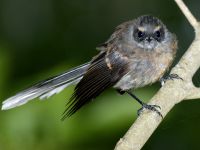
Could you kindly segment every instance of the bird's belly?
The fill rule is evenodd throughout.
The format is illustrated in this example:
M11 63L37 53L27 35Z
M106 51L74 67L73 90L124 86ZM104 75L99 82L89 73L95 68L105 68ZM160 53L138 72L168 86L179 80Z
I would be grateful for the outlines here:
M156 76L158 75L154 74L154 76L152 76L144 74L139 76L139 74L137 77L133 75L130 73L129 73L127 74L123 77L122 78L122 79L117 82L114 87L115 88L125 91L131 89L135 89L141 87L143 87L156 81L155 75Z
M165 63L161 61L158 63L152 63L149 61L141 61L143 62L133 63L130 67L130 71L119 80L114 86L114 88L120 89L126 91L124 90L134 89L146 86L146 85L151 84L159 80L163 75L168 68L170 62L166 63Z

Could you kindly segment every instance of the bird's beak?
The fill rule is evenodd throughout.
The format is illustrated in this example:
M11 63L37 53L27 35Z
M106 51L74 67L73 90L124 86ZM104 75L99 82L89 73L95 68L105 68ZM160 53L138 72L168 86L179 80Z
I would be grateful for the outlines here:
M149 42L149 43L154 39L150 36L148 36L148 38L147 36L145 40Z

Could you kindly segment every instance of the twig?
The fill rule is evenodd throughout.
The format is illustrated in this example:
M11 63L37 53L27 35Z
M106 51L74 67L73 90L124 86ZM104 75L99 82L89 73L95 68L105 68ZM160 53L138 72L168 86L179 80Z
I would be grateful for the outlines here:
M185 16L188 20L191 25L195 28L198 26L198 23L196 19L188 8L184 3L182 0L175 0L175 1Z
M165 83L165 84L150 101L149 103L158 105L162 108L161 112L164 118L168 112L174 107L174 105L186 99L195 99L200 98L200 89L195 87L192 82L192 78L193 76L200 66L200 24L192 14L182 0L175 0L175 1L182 11L194 29L195 31L195 38L194 40L186 52L182 57L178 64L172 69L171 73L177 74L184 79L183 81L179 80L169 81ZM124 137L119 140L114 150L140 150L161 122L161 117L154 112L145 110L137 119L131 127L124 136Z

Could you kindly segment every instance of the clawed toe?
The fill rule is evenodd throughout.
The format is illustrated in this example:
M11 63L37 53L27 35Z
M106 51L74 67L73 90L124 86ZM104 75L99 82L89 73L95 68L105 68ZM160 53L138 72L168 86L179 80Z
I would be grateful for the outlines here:
M163 118L163 117L159 110L157 110L157 108L161 109L161 107L157 105L149 105L144 103L142 106L143 107L138 110L138 117L144 109L147 109L155 112L160 116Z
M138 115L139 116L143 110L143 109L147 109L155 112L160 116L163 118L163 117L159 110L157 110L157 108L161 109L161 107L157 105L149 105L143 102L137 97L132 93L130 91L126 91L127 93L142 105L142 108L139 109L137 113Z
M171 74L167 77L169 80L178 79L183 80L181 77L176 74Z
M164 77L160 79L161 85L163 86L167 80L171 80L178 79L183 80L181 77L176 74L170 74L166 77Z

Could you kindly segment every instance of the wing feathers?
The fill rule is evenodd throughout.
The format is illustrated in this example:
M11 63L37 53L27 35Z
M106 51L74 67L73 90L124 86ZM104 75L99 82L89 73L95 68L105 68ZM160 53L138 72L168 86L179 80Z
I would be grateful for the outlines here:
M102 93L104 90L114 85L124 74L126 69L127 64L128 63L118 57L112 53L107 56L105 52L97 56L92 62L84 76L75 88L75 90L71 98L67 104L67 108L63 114L63 116L62 120L72 115L84 105L92 100ZM112 69L108 67L106 60L107 57L110 61L112 68Z

